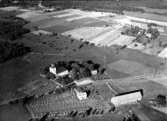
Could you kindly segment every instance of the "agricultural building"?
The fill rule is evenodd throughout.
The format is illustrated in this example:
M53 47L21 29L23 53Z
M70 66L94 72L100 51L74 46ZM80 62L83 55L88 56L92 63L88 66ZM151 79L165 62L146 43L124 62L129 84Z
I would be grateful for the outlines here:
M76 93L76 97L80 100L83 100L87 99L87 93L86 92L80 91L76 89L74 89L75 93Z
M136 103L138 101L142 100L143 94L143 90L134 90L136 91L127 92L119 94L112 98L111 97L111 102L117 107L123 105L134 103Z
M167 58L167 47L161 51L158 56L162 58Z

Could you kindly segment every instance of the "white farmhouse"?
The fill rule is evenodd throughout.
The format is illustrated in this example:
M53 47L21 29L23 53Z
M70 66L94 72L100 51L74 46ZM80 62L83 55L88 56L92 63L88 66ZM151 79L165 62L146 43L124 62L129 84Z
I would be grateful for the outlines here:
M49 72L55 75L57 75L57 73L56 68L54 64L51 64L50 68L49 66Z
M62 67L57 67L53 64L51 64L51 66L49 68L49 72L53 74L58 77L63 77L69 74L69 72L66 68Z

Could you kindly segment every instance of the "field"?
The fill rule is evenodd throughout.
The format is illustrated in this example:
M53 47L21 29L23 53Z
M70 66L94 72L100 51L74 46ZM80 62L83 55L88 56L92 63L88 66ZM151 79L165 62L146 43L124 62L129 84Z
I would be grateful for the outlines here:
M33 52L29 54L24 57L20 57L16 59L11 60L5 63L0 65L1 69L0 71L2 75L0 79L1 81L1 92L6 92L0 95L1 100L5 99L9 99L18 95L16 91L17 88L22 86L29 82L39 78L40 70L51 63L55 62L59 60L87 60L91 59L96 62L98 62L104 65L104 57L106 57L106 65L115 62L119 60L125 60L134 62L139 63L138 71L135 71L134 74L130 73L135 69L131 68L128 73L117 69L122 65L117 63L115 68L108 68L108 72L113 78L117 78L126 77L131 75L139 75L143 73L143 69L151 68L152 69L161 69L164 67L160 64L164 61L163 60L154 56L144 54L136 50L126 49L121 50L117 50L117 48L113 47L97 47L89 44L85 44L81 49L79 46L84 43L75 37L68 36L68 34L72 34L72 36L83 37L89 40L94 41L97 43L101 42L104 44L102 40L105 39L107 45L109 40L105 37L107 33L110 40L112 35L112 28L118 28L119 32L119 26L112 25L106 28L105 26L107 22L100 19L102 17L101 13L92 13L81 11L80 10L78 14L76 10L70 9L69 12L72 11L73 15L68 16L68 18L73 18L74 14L77 14L81 16L86 16L86 18L81 18L76 20L70 21L66 20L67 18L61 16L65 16L69 14L66 9L61 11L50 13L35 14L34 18L30 16L25 19L31 20L32 22L25 26L33 30L35 25L42 29L47 30L58 33L58 35L52 36L43 35L39 36L34 35L30 33L26 35L18 41L22 42L26 45L32 48ZM96 38L92 33L96 30L98 35ZM38 20L35 18L42 17L43 14L45 17ZM122 67L125 71L127 67ZM67 36L62 36L63 34L67 34Z
M17 105L17 104L15 105L6 105L0 106L0 120L3 121L28 121L29 117L30 117L26 109L25 111L25 108L21 105Z

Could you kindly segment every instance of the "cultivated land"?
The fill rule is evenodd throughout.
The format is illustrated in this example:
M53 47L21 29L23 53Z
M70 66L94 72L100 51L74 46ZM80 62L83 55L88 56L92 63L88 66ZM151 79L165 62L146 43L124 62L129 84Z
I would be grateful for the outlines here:
M165 69L166 67L163 65L164 59L158 57L154 55L146 54L139 50L127 48L120 50L118 45L114 46L117 41L121 44L123 43L128 44L132 42L133 37L127 37L125 42L122 38L121 31L123 30L122 26L116 25L116 23L109 20L105 20L107 14L84 11L77 9L69 9L65 10L57 11L49 13L43 13L40 11L33 10L28 13L20 14L20 11L12 12L1 11L2 14L10 14L14 15L17 13L18 16L30 21L25 27L29 28L32 32L37 29L49 31L54 33L54 35L34 35L33 33L29 33L25 35L20 39L16 40L19 42L22 42L26 45L32 48L32 52L22 57L18 57L14 59L8 61L0 65L0 100L1 102L15 98L25 96L25 94L18 91L18 88L22 87L32 81L41 79L40 74L42 69L46 66L50 64L58 61L69 60L75 60L80 61L87 60L91 60L100 64L107 68L107 73L112 79L111 83L113 84L115 88L119 88L121 92L125 91L129 91L140 88L144 90L144 98L153 98L161 93L166 95L167 89L165 78L137 79L123 79L125 78L133 76L152 74ZM5 121L10 121L11 119L21 121L27 121L28 116L29 117L27 112L19 106L11 106L5 105L0 108L0 120ZM122 117L112 114L106 114L101 117L94 117L82 119L83 120L112 120L121 121ZM106 93L110 90L104 80L104 84L98 85L99 91L105 100L110 100L107 98L113 95ZM155 0L150 6L147 1L143 2L133 1L127 3L124 1L120 3L126 6L129 3L131 6L134 5L154 7L157 3ZM18 119L12 118L14 111L18 115L23 115L23 117ZM139 110L144 112L147 113L151 110L142 106ZM164 40L165 36L161 36L158 39ZM8 113L12 116L11 118L7 119ZM90 2L89 5L93 5L94 2ZM88 44L84 43L86 41L90 41ZM165 121L164 114L162 120ZM154 121L156 118L151 119ZM151 116L149 113L149 119ZM93 43L96 45L91 44L89 43ZM164 5L158 4L160 6ZM159 114L156 112L157 116ZM79 46L83 45L83 47Z

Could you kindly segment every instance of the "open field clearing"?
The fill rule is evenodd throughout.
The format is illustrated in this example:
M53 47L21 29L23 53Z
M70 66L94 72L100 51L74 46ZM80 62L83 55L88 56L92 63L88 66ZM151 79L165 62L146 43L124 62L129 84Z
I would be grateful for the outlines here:
M99 27L102 26L108 26L108 25L112 26L114 24L103 21L100 21L96 20L95 22L87 23L86 26L94 27L99 26Z
M53 18L48 18L50 19L44 19L39 21L35 21L35 22L27 24L26 26L27 28L31 28L35 26L39 26L37 27L42 28L52 27L58 25L60 25L64 23L64 20L59 21L61 20L57 20Z
M96 22L99 22L99 20L93 18L87 17L88 18L84 18L77 20L72 21L72 23L75 23L82 26L87 26L85 25L90 26L88 25Z
M51 18L50 17L46 15L42 14L41 15L39 14L40 15L35 16L37 15L26 18L28 21L34 22L38 21L36 22L43 20Z
M97 45L100 44L100 41L102 41L110 37L111 40L119 36L120 34L119 32L120 32L120 30L113 30L113 27L111 31L107 31L107 32L105 32L104 34L102 34L90 40L91 43L95 43L95 45ZM111 38L112 35L115 37ZM114 33L116 33L114 34ZM116 35L115 34L116 34ZM102 42L103 43L103 42Z
M99 87L96 87L99 93L103 98L104 100L109 102L112 96L113 98L114 94L107 85L108 84L102 84L104 85L100 85Z
M26 111L24 107L23 109L23 105L19 104L15 104L13 105L6 105L0 106L0 120L3 121L28 121L30 117L29 112L28 114L27 109Z
M45 13L49 16L52 16L57 15L66 14L73 11L73 9L67 9L63 10L53 12L47 13Z
M73 29L73 26L57 25L55 26L54 26L43 28L43 30L44 30L57 33L63 33L67 31L69 31Z
M78 15L80 14L73 13L69 13L71 12L63 14L55 15L52 17L59 18L68 17L69 16Z
M133 50L132 52L132 49L124 49L117 52L119 53L115 56L117 57L124 60L137 62L140 63L141 63L149 67L155 68L158 69L164 68L165 67L161 64L165 61L161 58L157 57L153 55L151 55L145 54L137 50Z
M167 22L167 16L159 15L148 13L134 12L124 11L124 14L129 16L133 16L134 17L147 19L152 20L158 21Z
M85 40L95 44L96 45L110 46L114 44L119 45L125 45L131 43L131 41L135 38L133 37L129 37L124 35L120 35L121 30L121 26L114 26L110 27L86 27L80 28L65 32L66 33L62 33L62 35L64 35L69 36L69 35L73 38L77 39L78 40L83 39L84 42ZM113 43L109 42L111 41L115 41ZM123 41L125 40L125 41L123 44L122 41ZM120 36L119 38L117 37Z
M107 73L112 76L110 77L116 79L122 78L125 78L131 76L129 74L117 71L117 70L110 68L108 67L110 66L106 67L110 69L106 69L109 71Z
M115 41L108 42L110 43L106 43L106 46L108 44L108 46L117 45L121 46L128 45L131 43L132 43L132 41L136 38L134 37L124 35L120 35L115 39L113 39ZM114 35L116 35L115 33ZM112 37L111 39L112 40Z
M131 82L122 82L122 84L118 82L119 83L115 82L119 87L124 89L128 91L128 90L131 91L129 90L143 89L144 93L144 98L152 98L158 95L159 94L165 94L166 96L167 92L167 88L166 87L162 85L152 81L140 82L140 80L138 80L134 82L133 83L133 79Z
M108 30L112 29L109 27L81 27L83 28L79 28L69 31L68 31L64 33L61 34L63 35L67 35L65 36L71 35L71 37L79 40L82 38L85 40L89 40L91 38L96 36L102 32Z
M113 63L109 65L108 65L110 69L112 69L116 70L120 72L126 73L134 76L139 75L147 74L148 72L148 74L153 72L154 71L153 68L150 68L145 65L141 64L136 62L123 60L119 60L119 61Z
M19 7L11 6L9 7L4 7L0 8L0 10L7 11L14 11L19 9Z
M141 50L142 50L146 47L143 46L143 44L135 42L134 42L130 44L129 43L128 48L132 49Z
M146 12L151 13L162 14L166 14L167 13L167 9L158 9L154 8L153 10L153 8L143 7L139 7L137 8L141 8L145 10Z
M64 16L64 17L56 18L57 20L63 20L68 22L68 19L76 18L76 17L82 17L80 15L74 14L74 15ZM55 17L54 17L55 18Z
M35 11L29 11L31 12L27 11L29 12L25 12L21 14L20 14L16 16L24 19L28 19L27 20L33 17L37 17L43 14Z
M80 19L87 18L87 16L77 16L79 17L74 17L66 19L66 21L70 21L68 22Z

